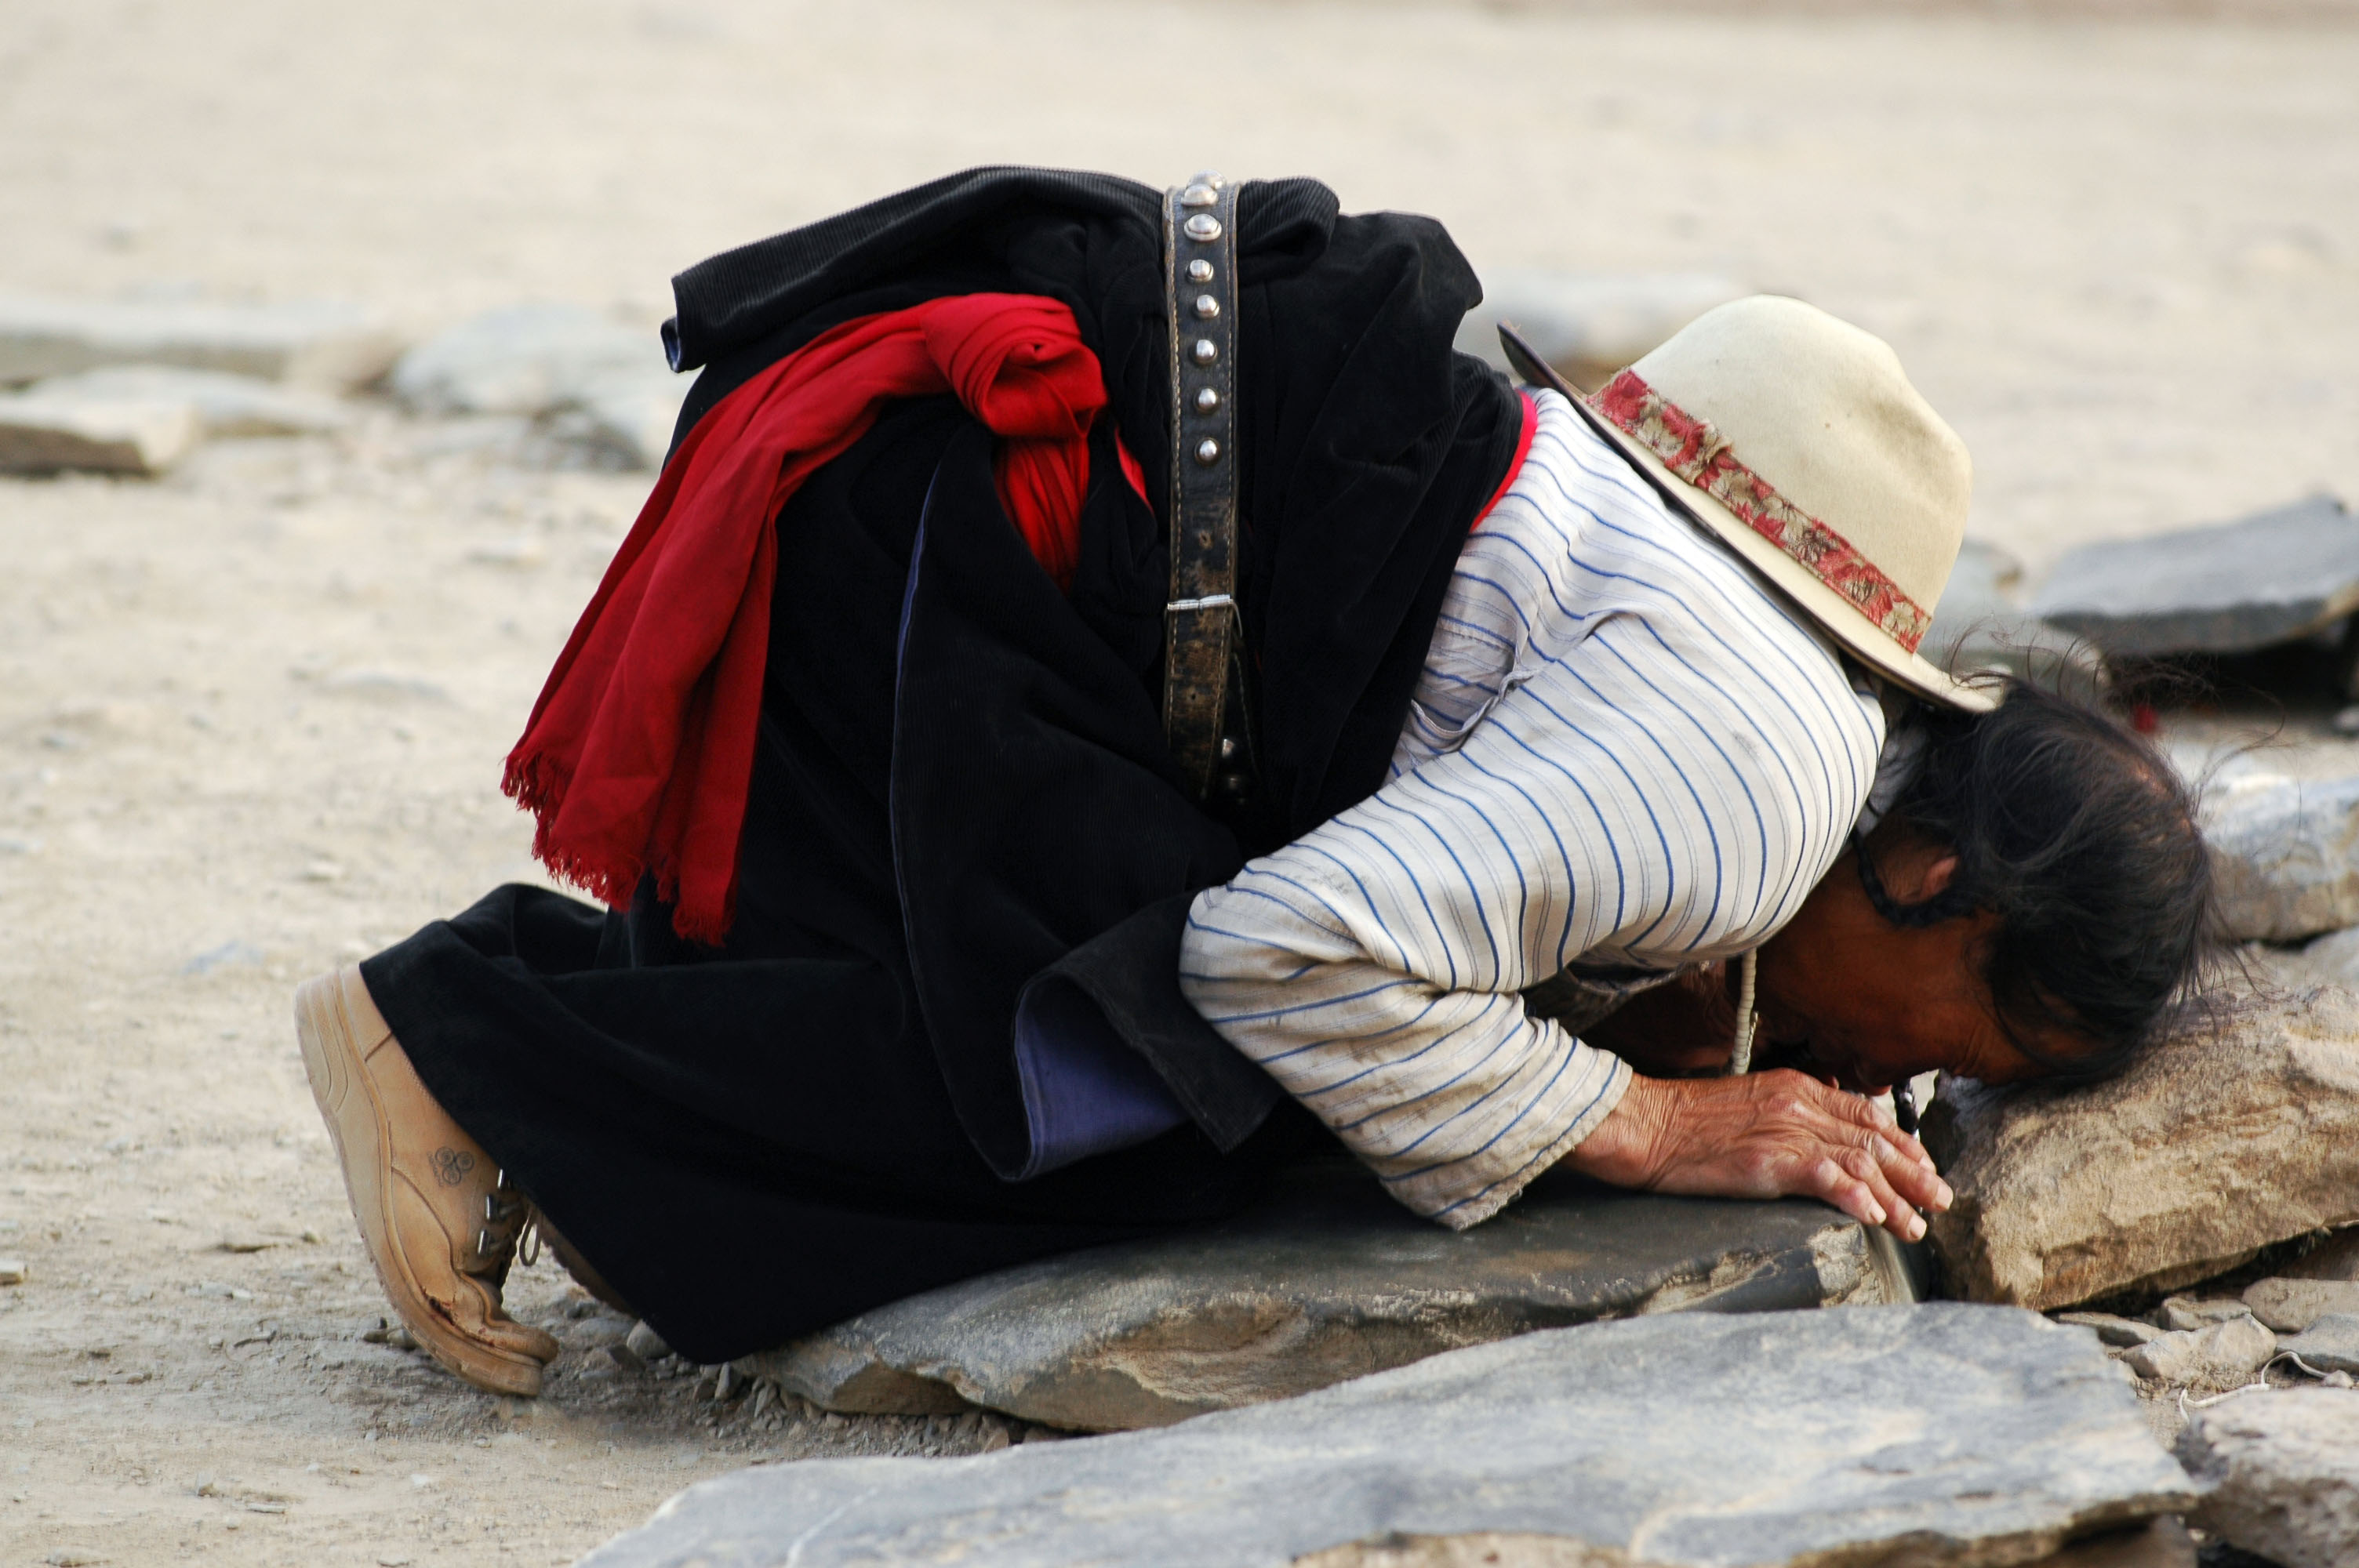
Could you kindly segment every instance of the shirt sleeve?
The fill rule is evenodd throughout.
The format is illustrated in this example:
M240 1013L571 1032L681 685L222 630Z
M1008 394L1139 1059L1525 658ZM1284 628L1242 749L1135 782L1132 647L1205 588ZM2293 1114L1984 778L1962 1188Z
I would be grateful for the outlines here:
M1449 750L1419 757L1375 795L1195 900L1181 952L1181 988L1206 1020L1310 1109L1412 1210L1459 1229L1488 1217L1595 1128L1617 1106L1632 1075L1619 1060L1527 1013L1519 991L1581 958L1662 968L1742 953L1785 924L1833 859L1865 797L1882 733L1873 697L1854 693L1839 660L1781 611L1779 626L1748 638L1704 615L1603 614L1569 648L1533 655Z

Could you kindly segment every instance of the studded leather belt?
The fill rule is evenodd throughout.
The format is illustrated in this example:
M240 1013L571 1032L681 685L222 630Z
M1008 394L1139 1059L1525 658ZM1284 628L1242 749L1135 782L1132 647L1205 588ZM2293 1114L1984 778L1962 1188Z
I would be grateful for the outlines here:
M1164 210L1172 449L1169 529L1170 590L1166 611L1166 660L1163 710L1167 742L1193 799L1216 806L1241 806L1251 787L1250 730L1245 721L1240 630L1235 599L1239 468L1235 448L1235 186L1209 172L1167 192Z

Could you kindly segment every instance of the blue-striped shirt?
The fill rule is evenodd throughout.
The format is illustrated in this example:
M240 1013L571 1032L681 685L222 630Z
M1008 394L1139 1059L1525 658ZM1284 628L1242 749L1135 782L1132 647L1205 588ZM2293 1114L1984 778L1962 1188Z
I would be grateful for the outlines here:
M1734 956L1762 943L1791 917L1837 855L1870 794L1886 726L1874 689L1811 624L1726 548L1670 506L1561 397L1541 393L1534 443L1521 472L1462 550L1386 787L1195 902L1181 957L1183 991L1213 1026L1313 1111L1412 1209L1458 1228L1487 1218L1605 1118L1629 1083L1626 1065L1527 1011L1518 992L1576 961L1661 969Z

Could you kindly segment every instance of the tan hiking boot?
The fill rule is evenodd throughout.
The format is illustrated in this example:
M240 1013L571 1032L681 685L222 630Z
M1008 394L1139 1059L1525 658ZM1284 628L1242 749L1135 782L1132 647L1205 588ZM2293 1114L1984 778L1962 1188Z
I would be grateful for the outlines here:
M551 1336L510 1319L501 1306L500 1289L529 1206L506 1186L495 1161L432 1098L371 998L356 967L307 981L296 994L296 1020L307 1075L339 1155L351 1203L382 1287L413 1336L441 1366L478 1388L528 1397L540 1392L543 1367L560 1348Z

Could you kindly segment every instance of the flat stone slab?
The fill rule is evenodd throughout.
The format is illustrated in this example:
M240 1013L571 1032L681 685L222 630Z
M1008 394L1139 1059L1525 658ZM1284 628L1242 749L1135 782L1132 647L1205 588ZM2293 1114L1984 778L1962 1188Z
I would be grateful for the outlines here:
M41 474L80 470L149 478L167 470L192 448L200 429L195 409L184 402L92 398L38 391L0 397L0 472Z
M2276 1276L2258 1281L2244 1292L2243 1301L2259 1321L2280 1334L2299 1334L2325 1315L2341 1314L2359 1319L2359 1282Z
M460 323L408 351L393 370L389 385L411 407L432 414L564 415L567 433L625 467L652 468L661 464L690 381L670 372L654 330L636 330L582 307L544 302L504 308Z
M583 1568L936 1563L1278 1565L1332 1552L1316 1562L1473 1563L1497 1549L1502 1563L1678 1565L1686 1568L1880 1563L1984 1568L2035 1563L2077 1537L2185 1510L2196 1498L2186 1476L2151 1436L2127 1379L2089 1335L2019 1311L1947 1303L1846 1313L1680 1314L1544 1332L1447 1354L1291 1400L1219 1413L1171 1428L951 1460L868 1459L815 1461L751 1469L697 1486L668 1503L648 1525L591 1553Z
M1623 1193L1569 1176L1546 1176L1504 1214L1465 1233L1448 1232L1401 1209L1356 1167L1339 1162L1298 1172L1273 1199L1229 1224L1050 1259L906 1299L735 1366L824 1407L848 1412L938 1414L977 1405L1047 1424L1093 1432L1162 1425L1215 1411L1292 1396L1464 1346L1595 1319L1692 1310L1730 1313L1912 1301L1918 1293L1897 1245L1824 1205L1684 1199Z
M184 404L190 408L204 436L234 438L323 433L347 427L351 416L336 400L321 393L244 375L167 366L137 365L107 368L44 380L32 390L37 396L73 398L87 403Z
M1996 1089L1947 1077L1925 1119L1925 1140L1956 1194L1955 1205L1930 1226L1950 1293L2051 1310L2131 1290L2168 1290L2236 1268L2266 1246L2359 1221L2359 996L2324 986L2305 992L2242 999L2239 1011L2216 1034L2197 1031L2166 1043L2115 1080L2085 1087Z
M2218 1539L2288 1568L2346 1568L2359 1558L2359 1392L2310 1389L2250 1395L2200 1412L2180 1442L2180 1457L2209 1491L2193 1520Z
M2294 1355L2318 1371L2359 1374L2359 1314L2340 1312L2320 1314L2304 1330L2279 1340L2279 1349Z
M398 350L397 341L359 308L330 302L257 304L178 300L93 301L0 293L0 384L32 382L107 366L151 364L215 371L337 391L365 384L384 373Z
M2034 614L2114 655L2246 652L2309 635L2359 607L2359 524L2334 497L2320 495L2231 522L2169 534L2084 546L2063 556L2034 598Z

